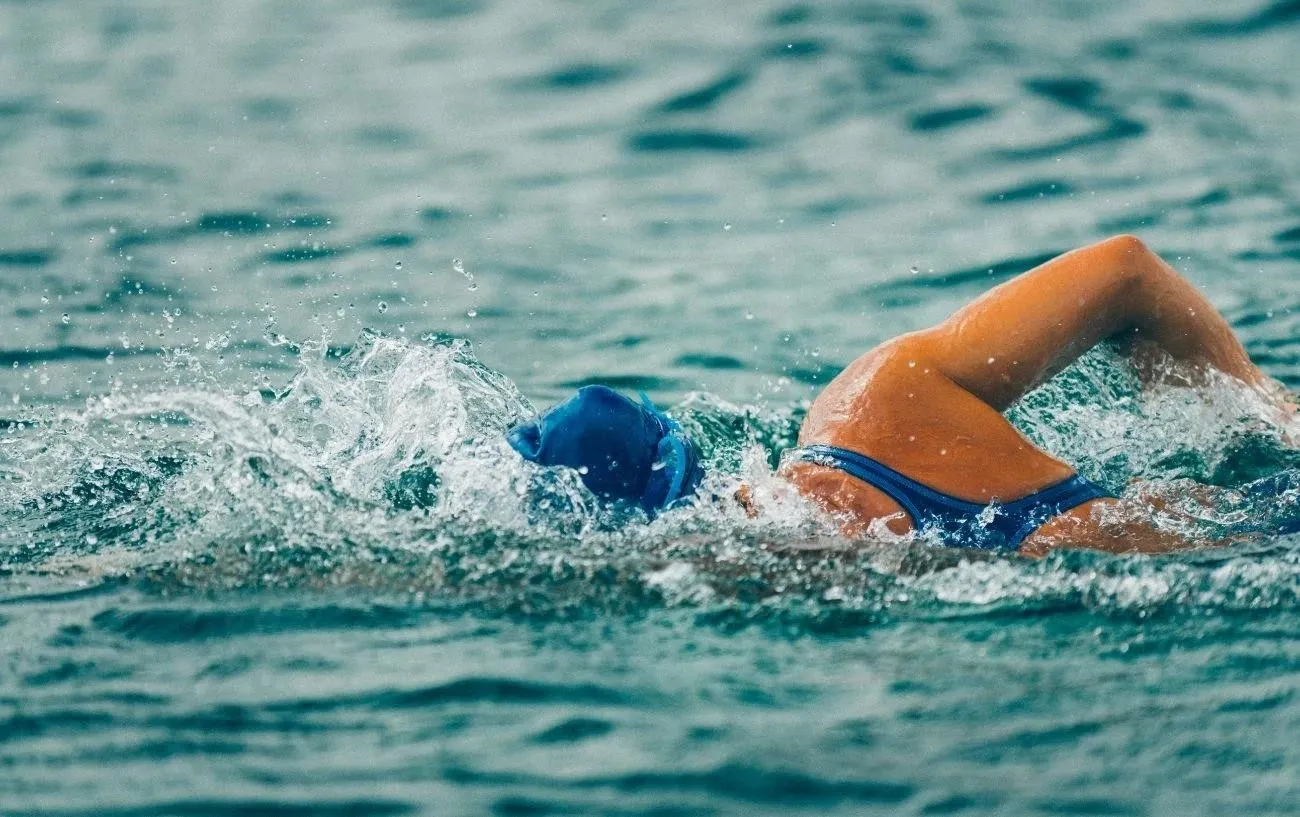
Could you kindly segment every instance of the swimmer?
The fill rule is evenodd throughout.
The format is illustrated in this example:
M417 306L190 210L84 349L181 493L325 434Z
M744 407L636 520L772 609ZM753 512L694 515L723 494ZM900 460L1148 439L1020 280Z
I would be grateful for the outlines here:
M895 534L934 530L946 544L1040 556L1057 547L1084 547L1113 552L1159 553L1214 544L1162 528L1146 513L1152 506L1177 514L1149 492L1140 500L1115 498L1027 440L1001 413L1101 341L1116 341L1148 381L1178 375L1186 386L1217 371L1256 391L1284 425L1296 421L1296 407L1283 387L1258 370L1223 318L1191 284L1134 236L1118 236L1060 256L994 288L931 329L905 334L866 352L837 376L814 401L802 425L798 449L788 452L778 473L803 495L839 519L847 536L863 535L876 522ZM637 502L649 515L691 499L702 476L695 446L675 423L644 398L638 404L604 387L592 386L509 433L510 445L530 462L578 469L586 486L599 496ZM1290 472L1245 488L1246 494L1275 495L1300 485L1300 478ZM1209 508L1230 491L1205 485L1191 498ZM1273 525L1273 531L1292 531L1295 522ZM746 487L736 497L750 509ZM1160 359L1172 359L1178 366L1159 367Z

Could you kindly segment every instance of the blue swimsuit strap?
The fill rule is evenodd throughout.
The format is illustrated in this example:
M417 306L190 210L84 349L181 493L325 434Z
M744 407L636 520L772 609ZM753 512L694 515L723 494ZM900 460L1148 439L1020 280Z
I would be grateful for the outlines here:
M1002 534L1007 548L1016 550L1025 537L1051 518L1088 501L1109 496L1104 490L1077 474L1017 500L998 504L991 520L984 522L988 505L956 498L924 485L871 458L853 451L829 445L813 444L794 451L794 458L836 468L879 489L902 507L919 530L935 524L948 528L952 522L971 529L977 546L988 547L988 529Z

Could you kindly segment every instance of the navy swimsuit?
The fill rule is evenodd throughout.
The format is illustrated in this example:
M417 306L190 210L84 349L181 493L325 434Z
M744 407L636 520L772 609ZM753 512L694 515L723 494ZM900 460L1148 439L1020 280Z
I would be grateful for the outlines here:
M1016 550L1027 536L1050 519L1088 501L1109 496L1103 489L1077 474L1025 497L1006 503L981 504L955 498L928 487L867 456L834 446L815 444L792 451L794 459L835 468L880 490L900 505L910 517L915 528L922 533L938 530L945 543L953 546L993 550Z

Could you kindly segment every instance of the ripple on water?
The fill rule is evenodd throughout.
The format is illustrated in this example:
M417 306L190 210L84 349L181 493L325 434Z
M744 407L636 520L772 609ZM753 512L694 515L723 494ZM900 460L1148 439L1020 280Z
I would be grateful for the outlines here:
M654 130L633 134L626 143L632 151L650 153L681 153L685 152L714 153L731 153L751 150L761 146L760 138L735 132L707 130Z
M319 798L299 800L283 799L196 798L181 800L170 800L136 806L116 807L98 806L92 809L78 809L18 811L10 812L17 817L42 814L48 817L77 817L95 815L110 817L245 817L249 815L265 815L269 817L359 817L364 814L382 817L415 813L421 810L419 805L399 801L369 798L335 801Z
M406 608L375 605L356 607L327 605L302 607L256 608L241 611L226 609L205 611L187 608L132 610L109 609L95 615L91 622L97 628L133 639L159 643L176 643L229 638L233 636L260 633L280 633L309 630L397 628L408 625L419 617L417 612Z
M31 268L37 268L46 266L52 263L59 257L55 249L0 249L0 267Z

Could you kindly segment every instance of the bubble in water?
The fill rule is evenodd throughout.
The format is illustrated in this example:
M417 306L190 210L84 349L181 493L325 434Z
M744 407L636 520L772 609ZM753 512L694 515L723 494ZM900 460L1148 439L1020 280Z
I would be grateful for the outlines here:
M723 228L724 232L728 232L732 230L732 225L728 222L729 223L724 223Z
M476 309L471 308L467 312L467 317L474 318L478 314Z
M378 311L381 313L385 313L389 308L387 303L381 300L378 304Z
M71 319L69 313L63 313L61 317L62 323L66 324L70 323Z
M920 271L918 265L912 265L909 270L912 275L917 275Z
M753 320L755 316L753 312L747 310L744 315L745 320Z
M400 261L395 262L394 269L400 271L403 267L402 261L398 260Z

